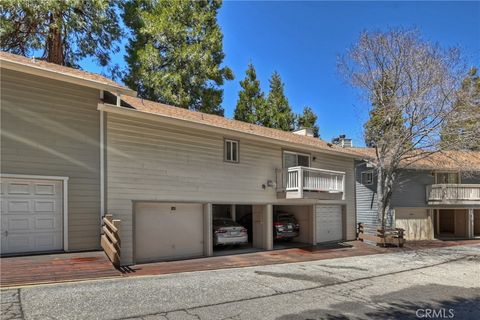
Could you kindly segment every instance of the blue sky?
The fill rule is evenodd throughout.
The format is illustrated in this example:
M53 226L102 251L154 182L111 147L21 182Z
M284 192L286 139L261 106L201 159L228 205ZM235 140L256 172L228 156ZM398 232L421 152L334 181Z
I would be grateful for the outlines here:
M226 117L232 117L239 91L239 81L243 79L247 65L250 61L255 65L263 90L268 92L268 79L274 70L279 72L285 84L286 94L294 111L299 113L305 105L312 106L319 118L318 122L322 139L328 140L339 134L346 134L353 139L357 146L363 145L362 126L368 115L368 104L361 100L357 91L346 84L336 69L336 56L345 52L350 45L354 43L362 30L385 29L392 27L418 28L425 39L438 42L445 46L460 46L470 64L480 65L480 2L342 2L277 2L269 1L259 2L225 1L219 13L218 20L224 34L224 51L226 55L224 63L234 70L236 79L225 84L223 105ZM94 64L83 65L86 70L99 72ZM124 63L121 54L114 59L120 64Z

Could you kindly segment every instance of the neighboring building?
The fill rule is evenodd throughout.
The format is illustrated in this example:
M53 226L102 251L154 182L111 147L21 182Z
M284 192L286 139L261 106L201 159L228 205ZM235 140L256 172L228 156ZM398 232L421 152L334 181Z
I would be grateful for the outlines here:
M101 217L108 212L121 220L122 264L213 255L212 218L216 216L229 216L237 220L245 215L251 216L253 235L252 248L273 250L273 214L280 211L294 214L299 222L301 232L294 242L310 244L342 240L352 240L356 238L354 161L361 159L356 152L326 143L310 136L308 131L290 133L134 98L135 92L101 76L1 52L1 96L2 254L99 249Z
M346 135L340 135L337 137L332 139L332 144L340 146L346 148L352 148L353 146L353 144L352 139L346 138Z
M394 187L391 204L392 209L387 220L390 225L405 229L406 239L411 240L429 240L437 238L471 238L480 236L480 152L449 151L431 155L430 157L414 162L401 172ZM357 221L369 224L378 224L376 188L377 184L377 177L374 171L367 161L356 161L356 189ZM357 148L368 159L373 149Z

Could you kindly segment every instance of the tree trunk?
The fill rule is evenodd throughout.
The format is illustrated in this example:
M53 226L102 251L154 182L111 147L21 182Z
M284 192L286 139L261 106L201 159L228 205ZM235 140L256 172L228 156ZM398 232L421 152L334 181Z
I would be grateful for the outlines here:
M377 206L378 218L377 216L378 222L380 222L383 226L383 215L384 217L383 210L384 204L383 197L384 193L383 188L383 178L382 180L383 174L383 169L380 165L377 169Z
M64 65L64 57L62 35L62 14L59 12L53 12L50 16L50 21L49 32L47 38L47 55L46 60L49 62L61 65Z

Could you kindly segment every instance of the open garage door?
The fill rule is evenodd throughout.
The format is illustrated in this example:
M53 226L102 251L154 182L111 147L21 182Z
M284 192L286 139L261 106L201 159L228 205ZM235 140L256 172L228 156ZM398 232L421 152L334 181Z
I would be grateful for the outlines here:
M202 204L159 203L148 202L136 203L135 210L135 259L137 263L198 257L203 256L204 252L203 237L203 208Z
M341 205L318 205L315 207L316 221L316 243L335 241L341 241L343 237L342 208Z

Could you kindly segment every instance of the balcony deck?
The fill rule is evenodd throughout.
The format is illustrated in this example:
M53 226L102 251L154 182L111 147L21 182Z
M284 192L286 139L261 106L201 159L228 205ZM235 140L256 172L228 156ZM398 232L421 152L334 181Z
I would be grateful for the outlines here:
M295 199L329 199L333 200L344 199L345 179L345 172L336 171L299 166L297 167L291 167L285 170L280 171L282 174L280 178L277 177L277 181L280 180L280 183L276 182L278 187L277 194L278 198Z
M427 185L426 190L427 203L430 205L480 205L480 184L436 184L432 185Z

